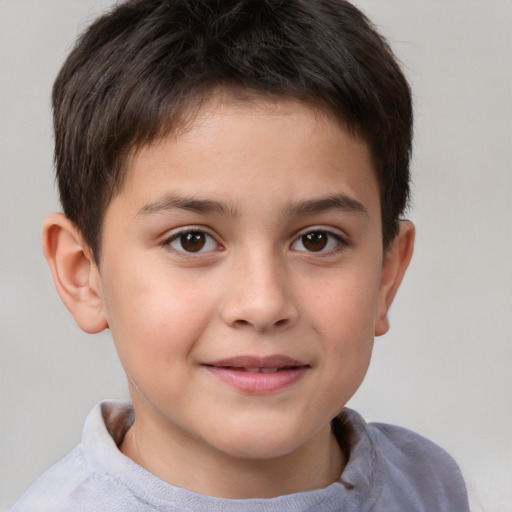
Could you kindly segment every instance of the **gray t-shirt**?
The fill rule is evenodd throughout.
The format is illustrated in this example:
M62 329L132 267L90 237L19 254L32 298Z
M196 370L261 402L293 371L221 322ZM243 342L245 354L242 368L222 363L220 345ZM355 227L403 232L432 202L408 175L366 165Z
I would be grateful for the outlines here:
M152 511L193 512L299 512L304 511L327 512L469 512L466 489L457 465L449 455L435 444L406 429L383 424L368 424L354 411L345 408L333 425L336 434L350 437L349 460L339 481L323 489L303 492L267 499L226 499L210 497L176 487L162 480L123 455L117 446L133 420L133 411L128 401L112 401L97 404L86 420L81 444L36 480L9 512L147 512Z

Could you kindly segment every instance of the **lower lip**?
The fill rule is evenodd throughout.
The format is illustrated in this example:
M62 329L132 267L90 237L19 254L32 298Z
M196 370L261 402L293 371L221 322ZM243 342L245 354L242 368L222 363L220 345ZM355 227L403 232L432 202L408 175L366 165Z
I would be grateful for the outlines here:
M290 386L303 377L308 367L306 366L283 370L272 373L260 373L262 372L251 373L244 370L239 370L226 367L222 367L204 366L208 371L223 382L246 393L259 394L273 393L284 389Z

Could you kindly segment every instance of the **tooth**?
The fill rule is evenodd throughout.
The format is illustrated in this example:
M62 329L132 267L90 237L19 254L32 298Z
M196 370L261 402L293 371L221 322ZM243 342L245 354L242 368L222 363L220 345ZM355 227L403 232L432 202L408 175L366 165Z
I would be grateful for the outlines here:
M278 371L278 367L272 367L270 368L261 368L261 372L264 373L274 373Z
M244 370L250 373L256 373L260 371L259 367L245 367Z

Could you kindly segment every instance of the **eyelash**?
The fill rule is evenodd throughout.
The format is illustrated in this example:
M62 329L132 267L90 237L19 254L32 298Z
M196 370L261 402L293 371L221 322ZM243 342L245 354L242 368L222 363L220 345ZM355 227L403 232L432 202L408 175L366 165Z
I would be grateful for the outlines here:
M215 239L212 235L202 228L187 227L174 233L163 241L162 245L171 250L182 257L190 258L200 254L210 253L222 247ZM349 245L348 241L342 236L327 229L315 228L309 228L296 237L289 247L296 252L305 253L311 255L336 255ZM317 250L299 249L293 247L300 242L304 247L305 238L312 235L326 236L325 246L321 247ZM189 251L184 247L182 237L188 235L194 235L205 236L204 245L200 246L198 251ZM215 248L211 247L203 250L204 246L209 244L214 244ZM181 249L173 246L174 242L180 242ZM196 243L192 238L189 242ZM335 247L328 247L334 243ZM326 251L325 247L329 248Z
M212 244L213 243L217 249L221 246L210 233L201 228L187 227L173 234L163 241L163 245L183 257L192 257L197 254L202 254L211 252L215 250L213 247L203 251L203 246L199 247L199 250L195 251L187 251L183 246L183 240L179 240L186 235L200 235L205 236L206 239L204 245ZM181 242L181 249L172 246L173 242ZM192 244L195 241L190 240Z
M303 252L312 255L335 255L344 249L349 245L347 239L340 235L329 230L318 227L319 228L309 228L298 236L291 245L292 250L295 244L300 243L304 246L305 238L311 235L319 235L326 236L325 246L316 251L315 250L299 249L293 249L299 252ZM327 245L335 243L335 247L330 247L326 250L324 250Z

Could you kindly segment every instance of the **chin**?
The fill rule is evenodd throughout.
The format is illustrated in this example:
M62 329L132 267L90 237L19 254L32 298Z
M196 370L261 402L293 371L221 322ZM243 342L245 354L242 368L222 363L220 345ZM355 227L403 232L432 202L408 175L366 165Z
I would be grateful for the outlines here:
M293 452L296 446L288 442L275 442L275 440L271 441L267 439L265 442L249 442L229 443L222 450L226 455L234 459L242 460L261 461L268 461L278 459L286 456Z
M236 429L226 428L222 432L212 444L216 445L217 449L229 456L236 459L263 460L270 460L279 458L288 455L306 443L312 436L305 432L301 432L294 428L288 428L284 425L275 425L267 424L263 426L258 422L254 422L244 428L239 424Z

